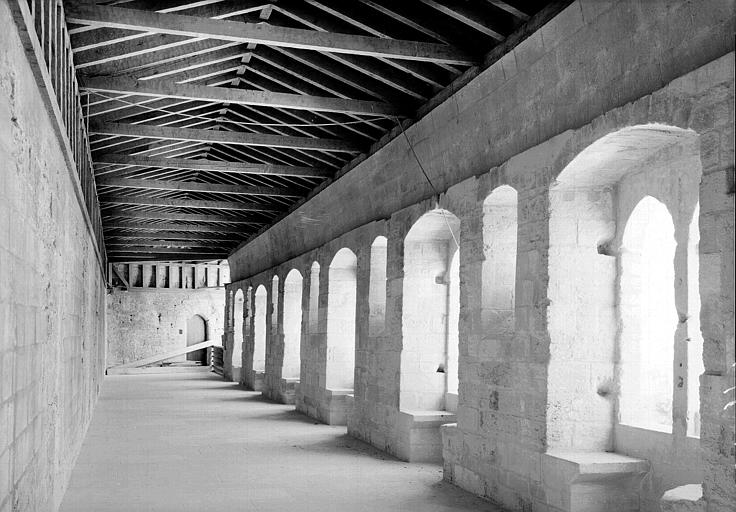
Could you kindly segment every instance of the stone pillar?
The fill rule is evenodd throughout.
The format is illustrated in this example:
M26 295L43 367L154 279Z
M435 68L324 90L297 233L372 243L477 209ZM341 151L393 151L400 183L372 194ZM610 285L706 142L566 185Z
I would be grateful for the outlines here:
M276 303L274 307L273 284L269 289L269 311L267 323L267 348L264 395L271 399L282 403L286 403L282 394L282 373L284 353L284 331L283 327L284 317L284 285L285 279L278 279L275 299Z
M700 266L701 328L704 341L703 354L705 371L700 380L701 442L704 468L703 496L707 503L709 512L727 512L736 502L736 478L734 474L735 431L734 426L735 407L724 409L727 402L734 399L734 391L725 392L734 386L734 259L734 188L733 96L728 108L713 94L708 102L692 112L693 127L700 135L701 156L703 167L703 176L700 188ZM733 63L731 58L729 66L730 95L733 95ZM712 78L702 70L698 79Z
M369 336L369 326L370 306L369 302L370 268L370 245L366 248L362 246L357 255L357 286L355 372L353 403L347 419L348 433L359 439L370 441L365 428L370 422L370 408L367 402L368 389L373 383L372 378L376 370L371 366L372 354L377 347Z
M223 357L223 368L224 378L228 380L232 379L232 367L230 354L232 354L234 333L233 328L234 324L233 313L234 310L233 305L234 289L229 286L226 289L226 297L224 309L224 333L222 337Z

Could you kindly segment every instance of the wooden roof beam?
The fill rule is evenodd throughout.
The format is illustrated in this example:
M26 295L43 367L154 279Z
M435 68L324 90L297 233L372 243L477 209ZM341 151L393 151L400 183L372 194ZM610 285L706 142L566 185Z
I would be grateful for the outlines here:
M271 4L258 0L239 0L227 2L217 1L194 3L184 9L179 8L171 9L156 9L155 12L164 13L171 13L183 10L189 10L185 14L189 16L196 16L215 19L223 19L253 12L262 11ZM74 52L82 51L148 36L153 34L136 30L123 30L112 28L91 27L97 30L78 32L72 36L72 44ZM150 9L150 2L138 2L125 8L141 9L145 10Z
M202 67L229 61L233 59L249 59L251 53L238 46L222 49L188 58L182 61L175 61L157 66L141 69L130 74L133 77L142 81L159 79L166 76L192 70Z
M126 124L118 123L92 123L89 128L88 133L92 134L121 136L168 140L173 140L253 146L260 146L354 153L359 153L361 149L349 142L335 139L322 139L306 137L296 137L266 134L214 130Z
M176 199L116 194L104 194L99 196L99 200L101 204L124 205L157 206L180 208L205 209L228 210L248 212L281 213L283 209L270 206L254 202L239 202L184 199Z
M475 59L452 47L442 44L377 38L373 37L331 33L319 33L309 30L276 27L264 24L235 22L180 15L86 4L69 5L67 12L67 21L73 23L168 34L196 38L204 38L243 43L250 43L289 47L349 54L465 65L475 64Z
M162 240L189 240L200 241L205 240L238 241L232 234L209 233L175 232L168 231L140 232L135 233L125 232L110 232L106 230L105 239L107 244L109 240L134 240L139 239ZM241 232L243 238L249 234L245 232Z
M328 5L322 0L305 0L306 3L339 19L342 23L334 23L327 17L310 15L308 11L295 4L289 4L287 8L275 6L282 13L313 29L323 32L345 32L344 23L382 39L393 39L392 35L360 21L353 12L359 12L363 4L348 5L344 2L332 2ZM434 90L428 95L433 95L445 86L449 81L446 73L438 72L434 64L449 69L453 75L457 75L458 71L447 63L432 63L391 59L380 57L378 59L385 65L393 67L401 72L394 78L395 73L377 72L378 80L385 81L390 78L402 82L400 76L405 73L422 81L421 87L426 87L429 83ZM361 64L368 69L379 69L368 60L344 55L340 58L352 64ZM333 54L327 54L333 58L338 58Z
M305 110L384 116L393 116L402 115L401 110L387 103L372 101L281 93L187 84L174 84L160 80L143 82L127 78L96 77L85 79L80 86L80 90L111 94L131 94L164 98L176 98L199 101L213 101L225 103Z
M530 15L522 11L516 7L512 5L507 1L499 0L485 0L490 4L500 9L505 11L514 16L519 18L524 21L530 20Z
M254 195L289 197L298 197L303 195L294 189L282 187L252 186L231 185L188 181L172 181L148 179L116 178L99 178L95 181L98 187L104 186L142 189L197 192Z
M182 248L152 247L133 247L127 247L111 248L106 251L112 259L129 258L136 258L141 255L137 253L145 253L166 255L168 259L181 259L185 260L194 259L219 259L230 252L231 249L215 247L208 250L199 249L191 251L186 251Z
M464 5L460 3L452 6L448 6L434 0L419 0L424 4L444 14L449 16L462 23L494 39L499 42L503 41L507 36L493 29L487 21L483 19Z
M206 214L191 214L141 210L131 210L126 208L115 207L103 209L101 213L103 217L120 217L130 219L139 219L158 220L181 221L203 223L209 223L224 222L241 225L260 226L265 223L250 219L246 219L224 215ZM106 225L106 221L102 223Z
M237 174L276 175L317 178L328 178L332 176L332 172L326 169L253 163L219 161L215 160L167 158L153 158L139 157L121 154L108 154L95 156L95 165L121 165L143 167L155 167L188 170L197 170Z
M165 223L149 224L138 221L128 220L130 221L109 221L104 223L104 229L132 229L141 231L172 232L184 232L189 234L202 233L240 234L247 235L251 232L246 228L230 227L214 225L182 225L171 223ZM247 224L255 229L263 225L263 223L252 222ZM141 236L154 236L145 233Z
M112 242L106 239L106 247L108 251L117 249L121 251L135 251L140 249L161 248L174 248L185 249L189 248L193 249L209 251L215 249L220 249L224 246L231 246L238 242L234 240L221 240L214 243L200 240L194 240L190 241L182 240L163 241L153 240L148 241L144 240L117 241Z

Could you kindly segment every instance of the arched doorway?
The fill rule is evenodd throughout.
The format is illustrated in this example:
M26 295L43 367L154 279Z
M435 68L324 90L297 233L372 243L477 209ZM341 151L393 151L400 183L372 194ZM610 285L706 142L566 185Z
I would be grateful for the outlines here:
M207 328L206 321L201 315L194 315L187 320L186 329L186 346L190 346L205 341L207 338ZM197 361L204 365L207 364L206 356L207 352L206 349L201 349L187 354L187 361Z

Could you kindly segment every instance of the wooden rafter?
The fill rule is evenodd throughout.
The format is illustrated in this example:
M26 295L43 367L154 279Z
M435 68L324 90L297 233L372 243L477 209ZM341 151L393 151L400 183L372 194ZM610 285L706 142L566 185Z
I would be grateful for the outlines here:
M90 77L82 80L81 89L88 91L110 94L132 94L163 98L174 98L198 101L216 101L214 102L303 110L371 115L384 115L393 116L402 115L401 109L382 102L282 93L263 91L244 90L235 88L215 87L187 84L178 84L162 81L139 81L126 78Z
M276 219L317 186L326 183L359 153L368 149L396 125L397 118L414 118L448 97L449 88L458 87L511 49L572 0L529 3L518 0L266 0L67 0L64 5L67 21L72 22L71 49L78 75L104 229L112 259L209 259L226 255L230 249Z
M155 167L175 169L209 171L237 174L272 175L302 177L327 178L333 176L331 171L317 168L279 165L197 159L167 158L155 158L139 157L121 154L108 154L96 156L95 162L98 166L105 165L120 165L142 167Z
M207 38L247 44L251 43L359 55L465 65L475 64L475 59L465 53L447 45L413 41L393 40L345 34L319 34L309 30L283 28L269 25L218 20L173 14L165 14L148 11L82 4L70 6L67 12L67 20L76 23L97 26L151 32L203 39Z
M292 148L353 153L360 153L360 148L347 141L331 139L321 139L305 137L291 137L266 134L222 131L186 128L176 128L157 126L138 125L115 123L92 123L89 128L89 133L94 134L123 136L156 139L217 143L251 146L263 146L279 148Z
M213 241L201 240L137 240L131 241L124 241L116 240L107 242L107 247L111 249L117 248L128 251L145 247L168 248L179 248L183 249L187 248L203 250L210 250L233 244L221 243L213 243Z
M105 194L100 196L100 201L103 205L108 204L121 205L163 206L167 207L201 209L228 210L248 212L276 213L281 212L279 208L254 202L241 202L202 200L188 199L176 199L152 197L132 196L117 194Z
M109 232L105 235L107 239L122 240L126 240L130 239L134 240L139 239L164 240L188 240L205 241L212 240L233 241L232 234L222 233L202 233L167 231L158 231L154 234L150 233L133 233L127 232L123 233L113 232ZM247 233L242 232L243 236Z
M492 28L488 21L481 18L461 3L455 5L449 6L435 0L419 0L429 6L486 35L500 41L504 40L505 36Z
M155 231L159 233L170 231L179 231L189 233L201 233L248 234L250 230L240 227L233 227L217 225L211 225L199 224L195 225L189 224L159 223L151 224L141 220L137 221L133 220L119 220L107 222L104 226L108 229L120 229L144 231ZM252 222L247 224L256 228L264 224ZM146 235L151 237L151 234Z
M128 208L116 207L105 209L102 213L104 217L119 217L125 219L140 219L153 220L182 221L194 223L227 223L239 225L258 226L264 224L263 220L248 218L235 217L227 215L207 214L194 214L165 212L147 209L143 210L133 210Z
M298 197L302 194L294 189L282 187L250 186L231 185L186 181L178 181L143 179L119 178L99 178L97 181L98 186L104 186L158 190L183 191L235 194L273 196Z

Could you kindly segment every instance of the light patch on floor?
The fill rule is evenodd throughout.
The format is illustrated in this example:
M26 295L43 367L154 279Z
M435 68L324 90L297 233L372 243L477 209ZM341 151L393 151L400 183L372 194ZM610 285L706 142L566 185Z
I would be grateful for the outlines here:
M161 375L108 376L62 506L61 512L153 511L157 512L222 510L241 511L422 511L474 510L501 512L497 508L443 481L439 465L404 463L347 436L344 428L318 424L293 410L293 406L279 405L262 399L259 393L245 391L204 370L197 373Z

